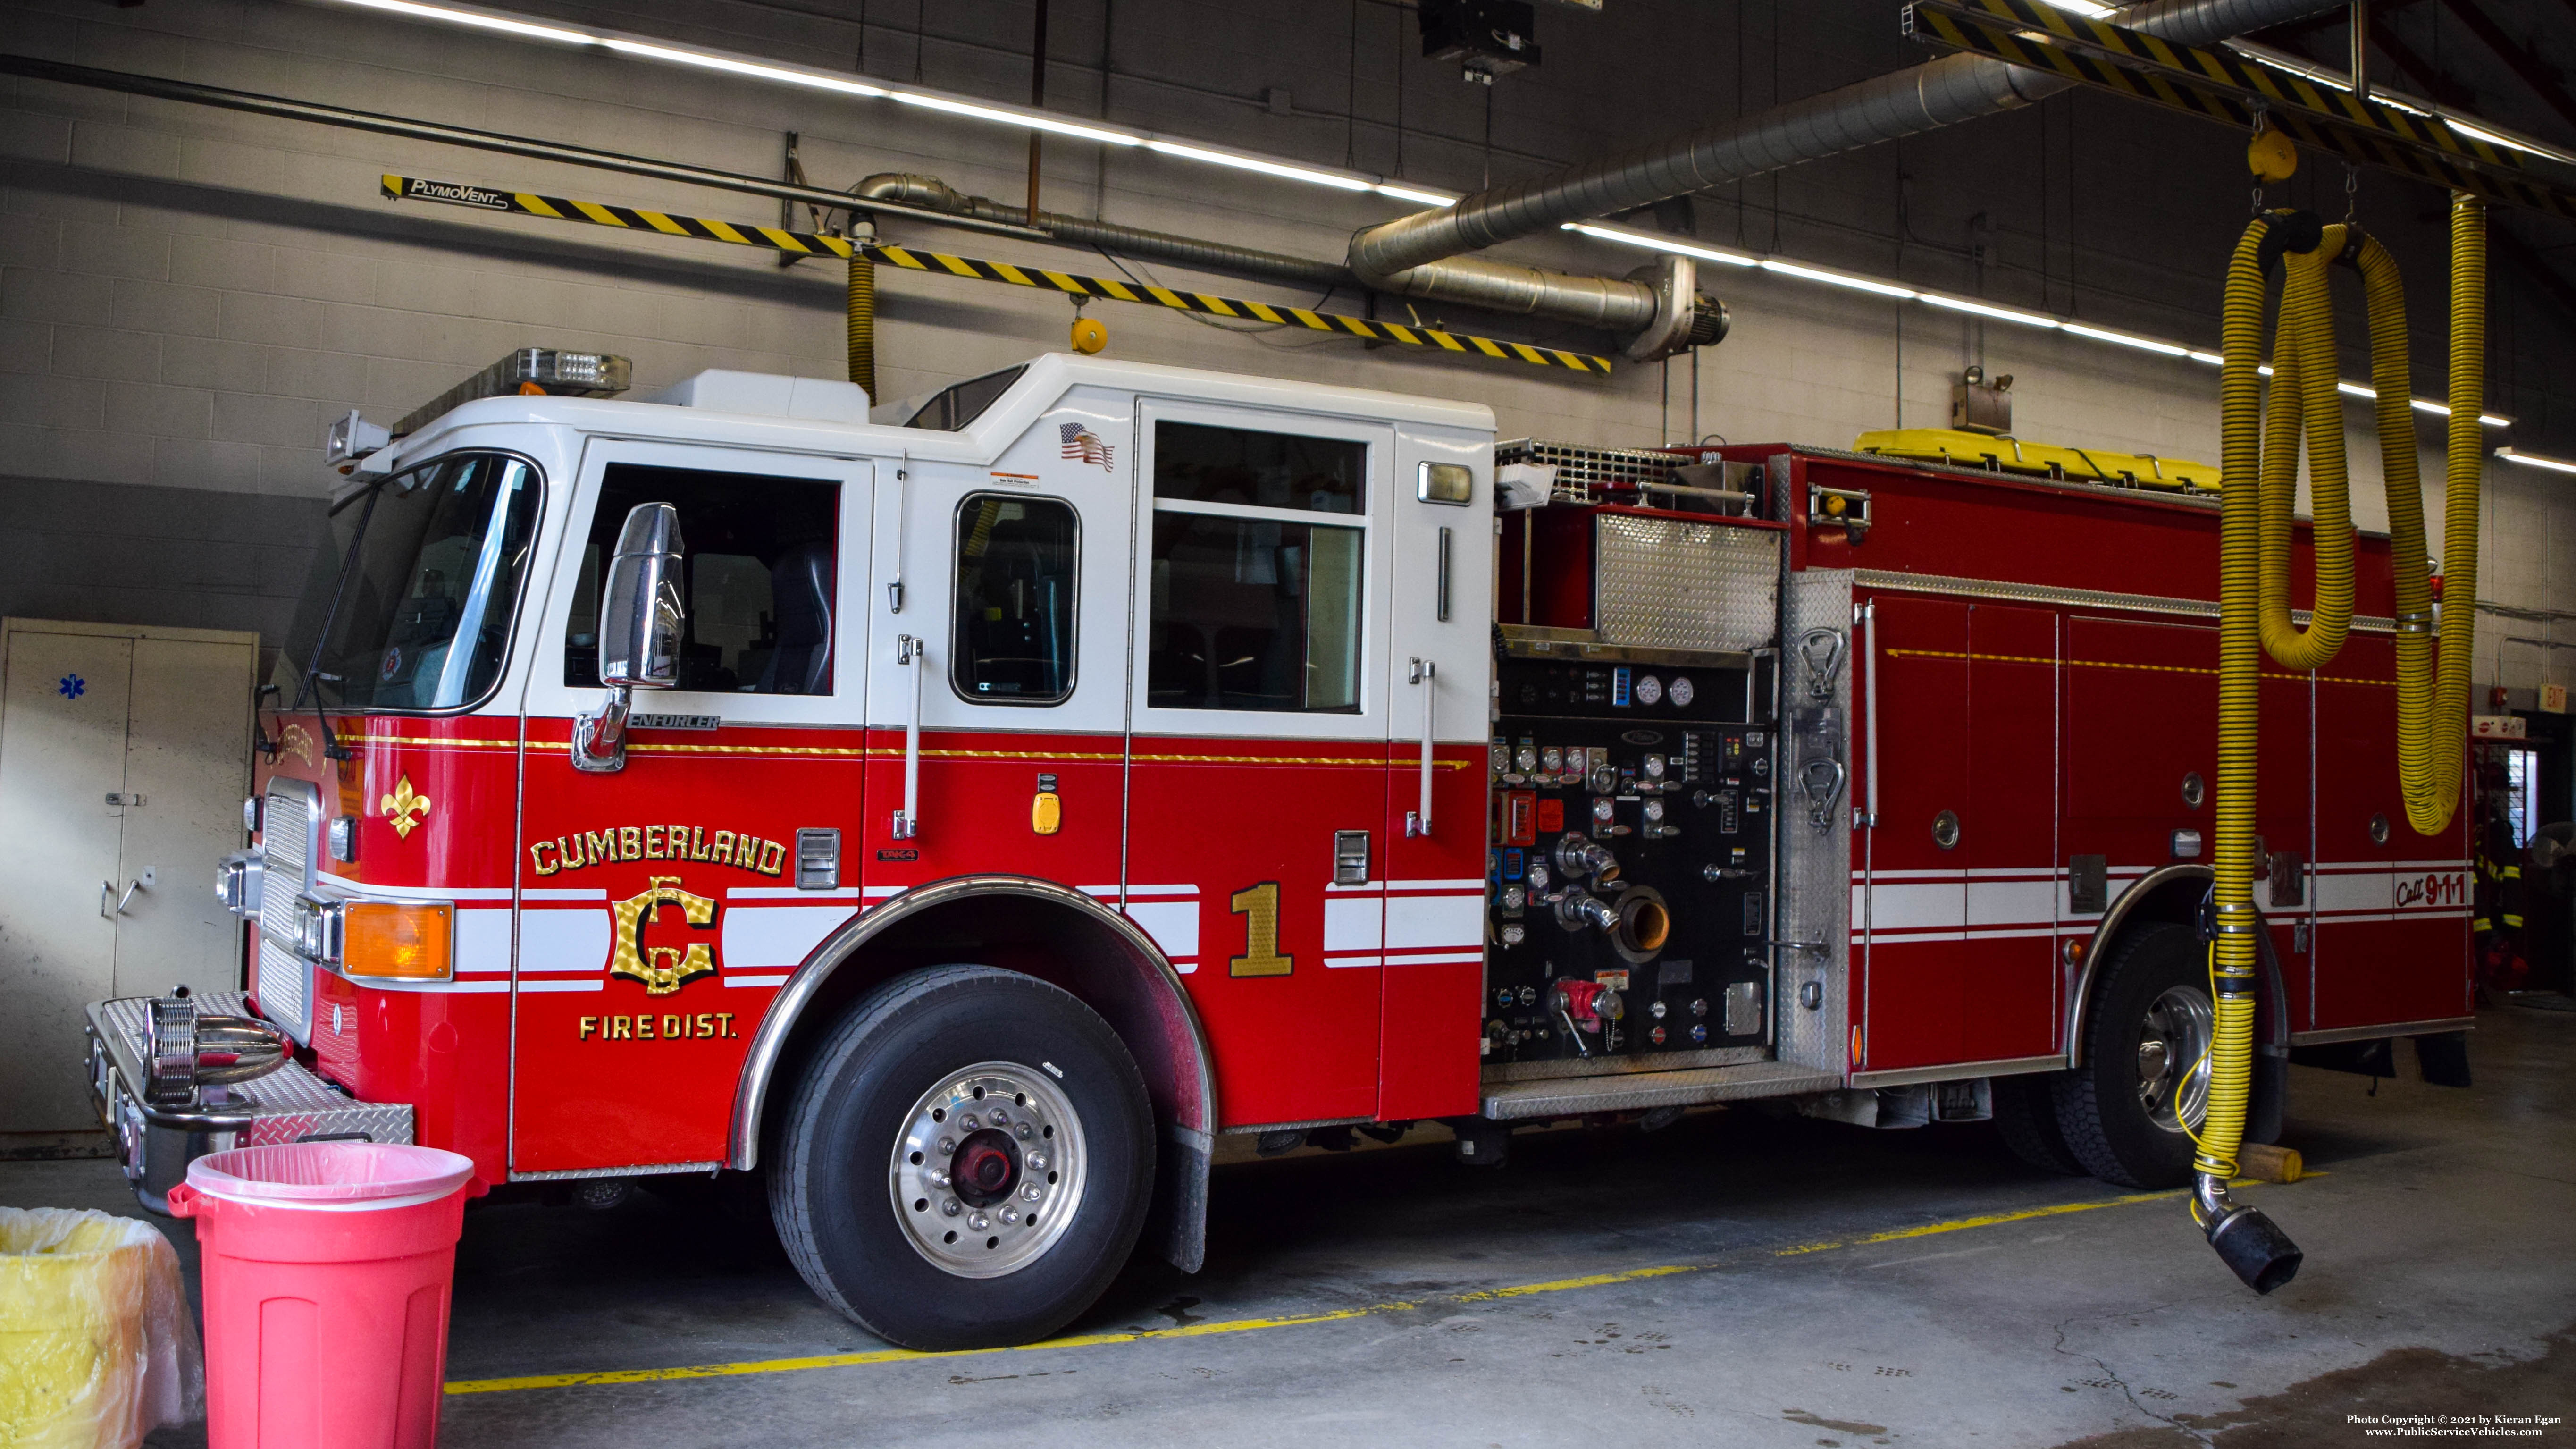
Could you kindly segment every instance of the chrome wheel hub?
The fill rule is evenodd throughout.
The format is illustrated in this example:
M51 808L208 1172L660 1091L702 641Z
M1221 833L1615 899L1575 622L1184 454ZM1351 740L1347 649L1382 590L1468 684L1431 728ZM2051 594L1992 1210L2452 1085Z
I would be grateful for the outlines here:
M2169 1132L2197 1131L2206 1115L2211 1067L2209 1055L2214 1038L2214 1012L2208 992L2189 985L2176 985L2161 993L2149 1006L2142 1020L2137 1048L2137 1090L2141 1106L2154 1126Z
M944 1271L970 1279L1004 1276L1038 1259L1060 1238L1080 1206L1087 1160L1079 1118L1055 1080L1041 1069L987 1061L947 1075L918 1101L906 1118L891 1159L890 1192L896 1216L916 1250Z

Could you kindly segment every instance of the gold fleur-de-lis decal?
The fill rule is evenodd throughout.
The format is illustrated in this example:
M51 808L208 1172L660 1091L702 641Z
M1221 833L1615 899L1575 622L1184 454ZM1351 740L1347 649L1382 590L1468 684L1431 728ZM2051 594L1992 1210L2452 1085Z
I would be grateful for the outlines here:
M381 797L380 808L400 838L406 838L413 828L431 814L432 802L429 797L417 793L407 776L399 777L396 791Z

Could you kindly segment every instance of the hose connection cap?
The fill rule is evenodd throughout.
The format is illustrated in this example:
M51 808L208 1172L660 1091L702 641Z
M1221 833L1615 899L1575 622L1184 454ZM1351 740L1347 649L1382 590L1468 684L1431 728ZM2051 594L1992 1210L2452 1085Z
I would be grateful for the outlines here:
M2209 1243L2229 1268L2247 1285L2263 1296L2292 1281L2303 1261L2303 1253L2263 1212L2250 1206L2235 1206L2211 1219L2206 1230Z

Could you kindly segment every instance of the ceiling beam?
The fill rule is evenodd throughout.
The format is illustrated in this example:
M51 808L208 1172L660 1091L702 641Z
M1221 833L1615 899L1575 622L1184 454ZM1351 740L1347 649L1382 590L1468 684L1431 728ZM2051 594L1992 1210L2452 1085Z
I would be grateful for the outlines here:
M2509 66L2528 88L2560 115L2572 127L2576 127L2576 98L2569 95L2556 71L2540 62L2525 45L2519 44L2473 0L2444 0L2445 8L2458 18L2475 36Z

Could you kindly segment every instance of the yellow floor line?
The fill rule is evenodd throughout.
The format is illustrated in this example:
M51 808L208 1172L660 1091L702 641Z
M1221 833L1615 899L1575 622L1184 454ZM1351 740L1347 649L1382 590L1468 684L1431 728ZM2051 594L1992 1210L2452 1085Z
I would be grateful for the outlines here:
M1273 1317L1204 1322L1167 1329L1075 1335L1029 1345L934 1352L894 1349L677 1367L532 1375L446 1382L443 1390L450 1395L764 1375L895 1362L1058 1350L1237 1333L1319 1324L1410 1311L1422 1306L1419 1302L1393 1301L1357 1308ZM2171 1190L1987 1214L1769 1250L1770 1257L1788 1258L2176 1198L2184 1191ZM1743 1255L1703 1263L1663 1265L1439 1296L1439 1301L1460 1304L1491 1302L1707 1271Z

